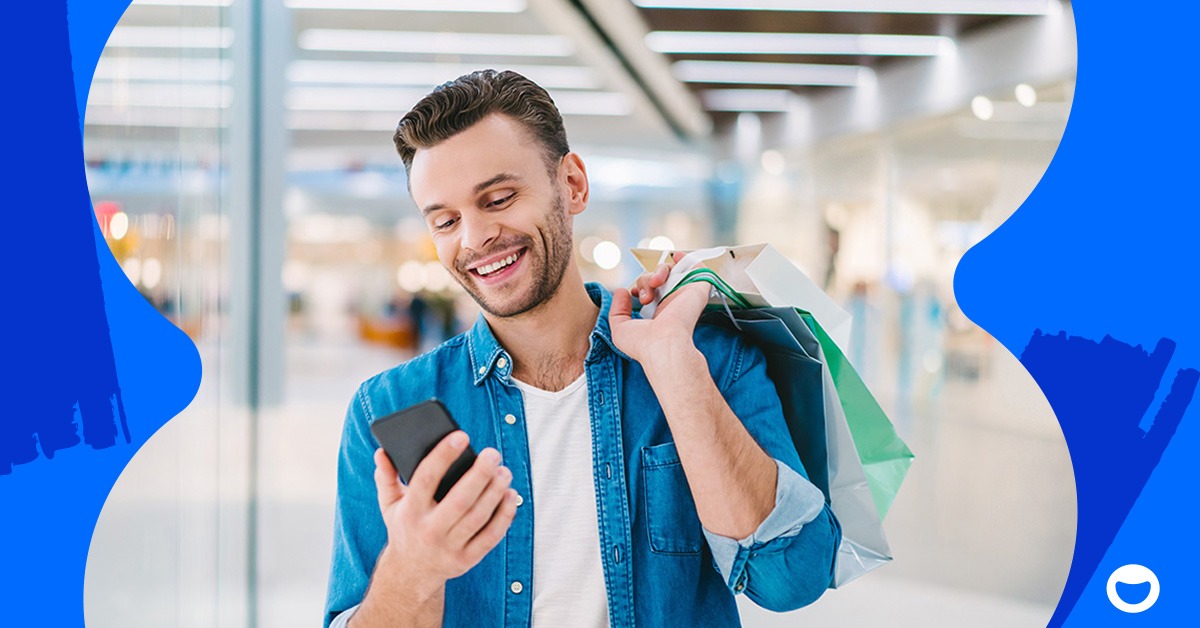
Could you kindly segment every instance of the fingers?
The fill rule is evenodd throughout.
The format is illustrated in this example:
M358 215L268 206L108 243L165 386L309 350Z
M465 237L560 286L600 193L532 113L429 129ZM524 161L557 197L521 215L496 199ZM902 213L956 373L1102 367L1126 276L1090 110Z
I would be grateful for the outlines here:
M515 490L508 489L500 506L496 509L488 523L467 544L464 551L468 558L477 562L500 542L509 528L515 516L517 505L517 494Z
M504 467L498 467L494 472L491 481L466 512L448 533L448 540L453 548L462 548L487 524L509 490L512 479L511 471Z
M405 489L399 480L397 473L390 460L382 448L377 448L373 457L376 467L374 475L381 513L404 496Z
M707 305L711 286L705 282L697 282L683 286L677 290L660 304L654 313L654 319L658 319L660 314L667 311L668 305L677 301L681 302L671 309L672 316L688 319L694 323Z
M622 290L616 290L613 294L613 299L610 308L610 326L614 326L621 322L628 320L632 318L632 298L629 292Z
M420 463L414 472L408 487L408 495L413 498L423 503L432 503L437 487L451 465L459 456L467 446L469 439L466 433L460 430L456 430L441 440L434 448Z
M457 523L479 498L500 469L499 465L501 457L495 448L487 448L480 452L472 466L453 486L433 512L433 522L441 529L449 529ZM511 479L511 473L505 470Z
M631 290L631 294L639 299L643 306L649 303L655 298L655 290L665 284L669 278L671 269L676 261L673 261L660 263L654 270L643 274L636 280L635 285Z

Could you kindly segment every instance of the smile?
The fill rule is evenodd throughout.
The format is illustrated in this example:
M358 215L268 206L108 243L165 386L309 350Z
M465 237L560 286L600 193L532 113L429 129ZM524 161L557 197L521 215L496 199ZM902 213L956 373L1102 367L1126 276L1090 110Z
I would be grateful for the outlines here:
M471 269L471 272L480 277L489 278L503 274L503 271L513 265L523 257L525 250L521 249L499 260Z

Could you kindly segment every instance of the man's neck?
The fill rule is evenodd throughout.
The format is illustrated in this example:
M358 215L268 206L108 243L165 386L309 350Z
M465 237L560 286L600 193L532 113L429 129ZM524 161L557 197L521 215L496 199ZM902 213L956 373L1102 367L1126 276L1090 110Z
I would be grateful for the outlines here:
M565 273L558 290L550 299L537 308L517 317L501 318L484 315L497 341L508 351L513 361L513 376L519 380L547 390L560 390L573 381L583 372L583 365L589 346L589 337L596 324L599 308L592 300L576 268L572 264Z

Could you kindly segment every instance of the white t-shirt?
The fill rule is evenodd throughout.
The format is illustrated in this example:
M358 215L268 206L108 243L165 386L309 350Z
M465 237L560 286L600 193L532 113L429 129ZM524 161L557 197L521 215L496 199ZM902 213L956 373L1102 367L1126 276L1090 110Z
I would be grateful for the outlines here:
M600 548L599 529L593 473L592 445L586 373L559 392L548 392L514 379L514 383L523 394L531 467L534 511L533 586L532 626L544 628L566 626L574 628L609 627L608 608Z

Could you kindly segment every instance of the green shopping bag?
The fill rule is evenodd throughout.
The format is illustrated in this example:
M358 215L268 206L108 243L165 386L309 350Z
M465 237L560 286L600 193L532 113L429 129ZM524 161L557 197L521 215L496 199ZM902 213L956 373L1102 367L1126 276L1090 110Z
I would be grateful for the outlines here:
M897 434L891 422L840 349L811 314L797 308L798 313L813 332L821 346L855 445L877 508L881 518L885 517L913 460L912 452Z

